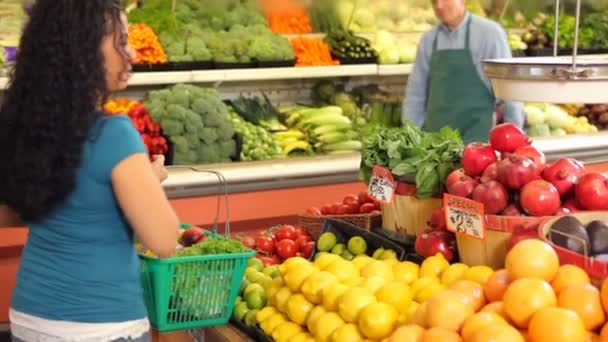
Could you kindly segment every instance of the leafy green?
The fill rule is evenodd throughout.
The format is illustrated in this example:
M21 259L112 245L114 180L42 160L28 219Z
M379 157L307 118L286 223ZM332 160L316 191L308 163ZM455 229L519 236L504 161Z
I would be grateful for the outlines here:
M559 18L558 44L560 48L572 48L574 45L574 40L576 19L573 15L562 14ZM581 25L579 32L579 39L578 46L581 48L589 48L593 47L595 36L594 28ZM542 31L546 34L550 41L553 41L554 37L555 16L548 16L546 20L541 27Z
M593 28L594 36L594 47L601 47L603 48L608 47L608 13L604 12L598 12L587 15L583 20L582 26L585 27Z
M460 166L460 160L463 148L463 143L458 131L445 127L438 132L425 133L410 122L406 122L403 128L387 128L377 127L363 137L362 161L360 171L360 176L365 182L369 182L371 171L374 165L388 167L395 176L401 181L416 184L417 191L416 196L420 198L428 198L442 191L447 174Z

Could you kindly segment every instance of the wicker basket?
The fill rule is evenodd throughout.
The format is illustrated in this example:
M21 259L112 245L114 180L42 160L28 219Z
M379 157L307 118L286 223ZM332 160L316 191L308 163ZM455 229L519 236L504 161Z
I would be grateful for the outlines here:
M335 215L328 215L320 216L316 215L300 214L298 217L299 225L303 227L311 236L314 240L318 239L321 230L324 224L326 219L335 219L345 221L357 227L368 230L378 227L382 227L382 214L378 213L370 213L368 214Z
M386 230L392 231L411 236L416 236L418 232L427 228L427 222L430 220L433 210L442 206L442 199L436 198L420 199L414 196L396 195L391 205L381 205L383 225Z
M513 233L517 228L522 226L533 227L540 225L541 222L547 219L546 217L501 216L495 215L486 215L486 240L481 240L461 234L456 234L457 244L460 261L470 266L479 265L485 265L497 269L503 268L505 259Z

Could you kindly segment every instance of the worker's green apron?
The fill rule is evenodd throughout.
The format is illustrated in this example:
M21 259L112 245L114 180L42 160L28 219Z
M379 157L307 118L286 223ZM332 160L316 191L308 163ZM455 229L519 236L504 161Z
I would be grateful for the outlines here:
M495 107L495 99L480 76L473 60L473 56L469 45L471 20L469 17L466 27L466 41L464 49L455 49L437 50L438 32L434 39L430 67L430 74L429 95L425 120L423 127L425 131L437 131L446 126L459 130L465 143L476 141L486 142L493 123L493 115Z

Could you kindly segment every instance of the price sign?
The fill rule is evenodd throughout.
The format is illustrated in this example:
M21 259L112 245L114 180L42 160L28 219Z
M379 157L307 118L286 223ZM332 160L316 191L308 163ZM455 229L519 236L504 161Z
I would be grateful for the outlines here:
M374 165L372 171L370 182L368 187L368 191L369 195L384 204L391 204L393 200L394 194L397 184L392 174L389 169L380 166Z
M443 202L446 209L446 219L447 229L458 234L466 235L479 240L485 240L486 236L485 227L485 221L484 208L483 204L466 198L452 195L445 193Z

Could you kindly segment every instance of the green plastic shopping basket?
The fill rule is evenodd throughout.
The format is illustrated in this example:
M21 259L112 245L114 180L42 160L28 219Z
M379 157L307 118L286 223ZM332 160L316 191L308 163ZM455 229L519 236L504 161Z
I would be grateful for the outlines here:
M256 252L252 251L243 253L221 254L161 259L140 255L141 267L141 276L145 302L150 322L158 331L163 332L199 328L226 324L232 314L233 308L248 261ZM228 220L228 206L227 187L225 179L219 172L193 169L198 172L210 173L217 176L225 194L226 217L225 236L230 237L230 226ZM218 209L213 230L210 234L216 237L222 238L218 231L219 214L221 191L218 197Z

